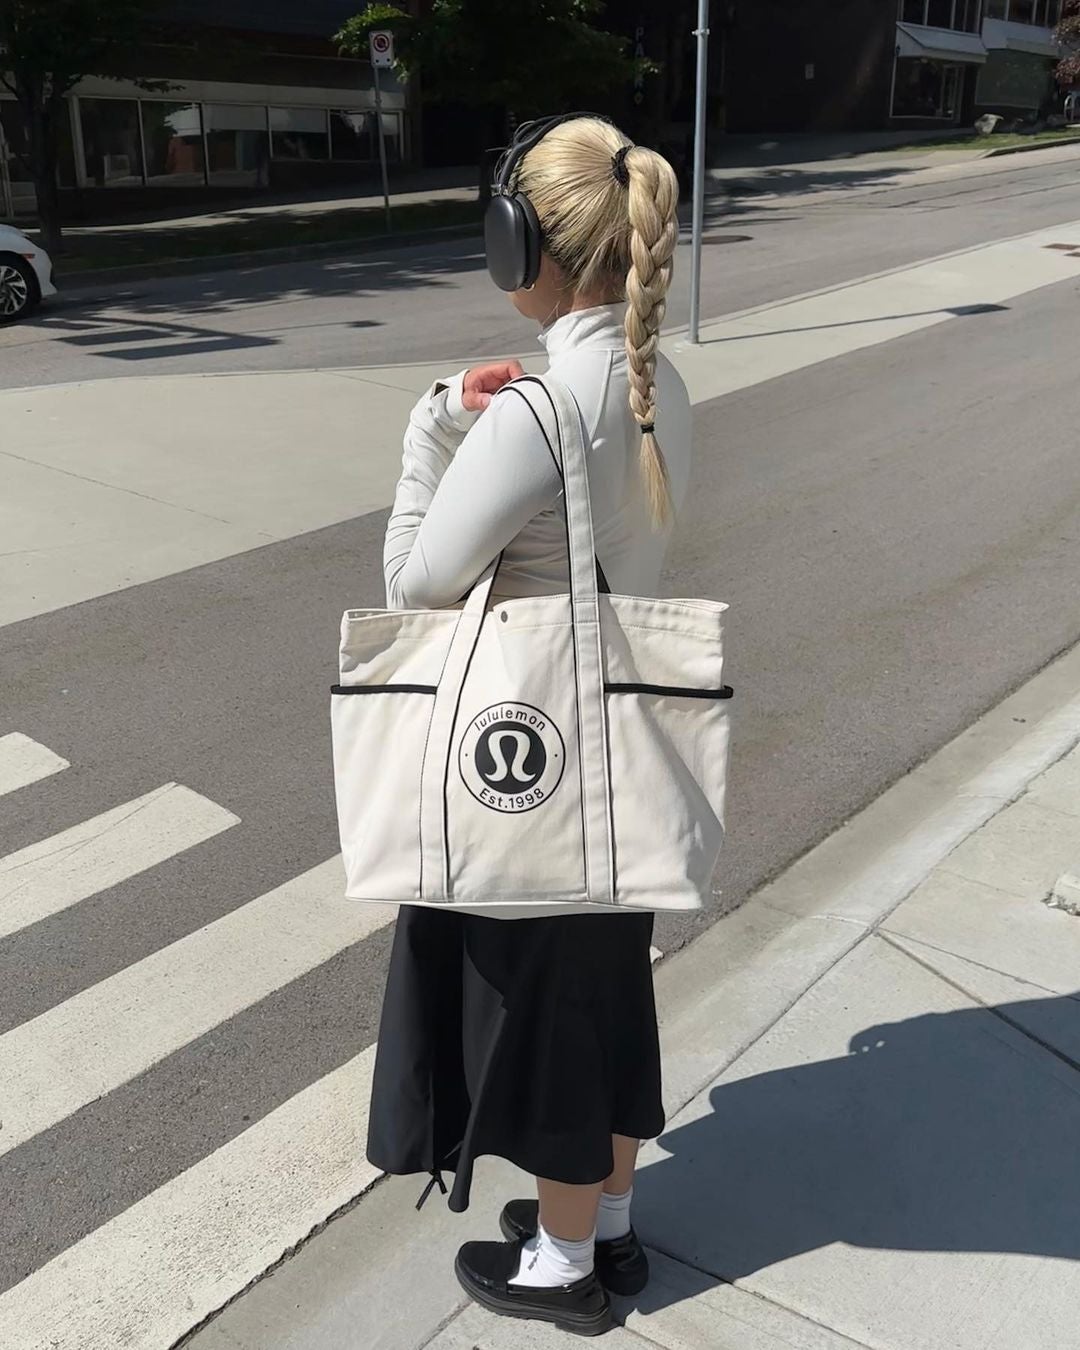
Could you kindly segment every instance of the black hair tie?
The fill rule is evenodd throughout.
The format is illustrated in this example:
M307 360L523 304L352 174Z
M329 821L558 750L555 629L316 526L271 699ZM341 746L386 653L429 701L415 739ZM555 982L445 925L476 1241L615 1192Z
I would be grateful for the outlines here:
M624 187L628 187L630 180L625 161L629 151L635 147L630 143L621 147L612 157L612 171L617 182Z
M642 435L653 433L655 429L655 424L653 423L640 425L640 428Z

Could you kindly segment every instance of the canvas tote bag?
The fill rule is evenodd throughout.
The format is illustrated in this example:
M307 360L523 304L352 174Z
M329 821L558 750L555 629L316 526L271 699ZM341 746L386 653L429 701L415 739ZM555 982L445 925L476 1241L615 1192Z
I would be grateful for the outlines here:
M722 619L727 606L713 601L645 598L598 593L582 415L570 391L551 374L513 382L534 408L562 470L569 553L570 593L491 601L499 558L480 577L462 606L438 610L347 610L342 617L338 684L331 688L331 721L337 810L349 898L382 902L515 906L526 917L531 905L557 903L654 910L699 908L708 896L722 839L731 689L723 685Z

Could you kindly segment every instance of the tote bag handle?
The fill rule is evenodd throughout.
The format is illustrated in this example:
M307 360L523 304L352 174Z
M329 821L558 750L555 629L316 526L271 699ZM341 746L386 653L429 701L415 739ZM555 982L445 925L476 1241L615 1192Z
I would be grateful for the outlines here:
M571 620L574 660L586 899L594 903L615 903L614 853L603 650L593 528L585 447L586 431L580 410L570 390L552 374L522 378L513 383L532 404L535 397L549 404L555 415L556 441L563 480L568 546ZM470 592L454 630L436 695L422 773L421 808L421 900L444 903L449 897L449 846L445 806L452 745L460 696L487 610L501 555L489 564Z

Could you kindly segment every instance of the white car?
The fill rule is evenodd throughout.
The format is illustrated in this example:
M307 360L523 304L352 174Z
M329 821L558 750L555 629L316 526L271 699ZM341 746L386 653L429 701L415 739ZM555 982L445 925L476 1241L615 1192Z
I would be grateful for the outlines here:
M0 224L0 325L11 323L31 313L43 299L56 294L52 264L48 254L14 227Z

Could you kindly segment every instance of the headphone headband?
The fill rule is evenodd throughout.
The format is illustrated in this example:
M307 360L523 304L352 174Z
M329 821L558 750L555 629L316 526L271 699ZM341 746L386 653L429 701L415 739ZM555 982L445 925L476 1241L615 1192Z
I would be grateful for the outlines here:
M496 167L493 188L496 193L506 193L510 188L515 170L526 154L555 127L563 123L583 118L609 122L609 118L590 112L582 111L536 119L519 125L510 144L500 158Z

